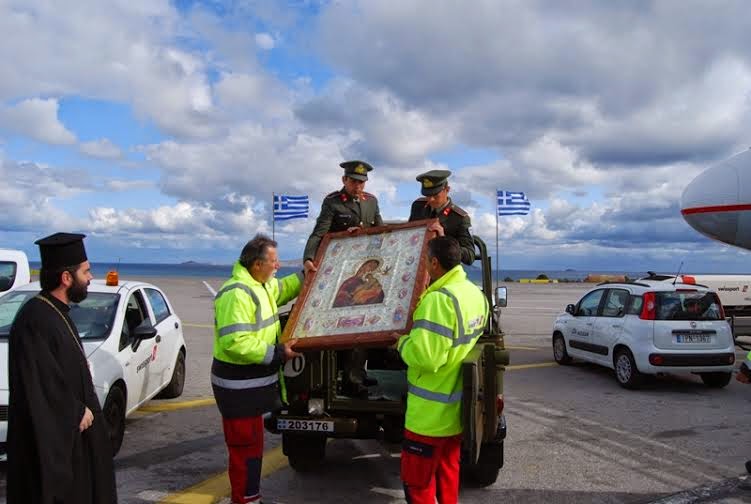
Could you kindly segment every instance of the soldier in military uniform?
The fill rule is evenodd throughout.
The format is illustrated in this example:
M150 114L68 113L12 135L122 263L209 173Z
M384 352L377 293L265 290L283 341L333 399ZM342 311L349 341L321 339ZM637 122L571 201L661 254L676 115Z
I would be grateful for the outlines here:
M323 200L320 214L317 219L316 224L305 246L303 259L306 271L311 269L316 270L313 261L323 236L327 233L348 230L353 231L357 229L383 225L376 197L364 191L365 183L368 179L367 173L373 170L372 166L367 163L355 160L339 164L346 171L342 178L343 188L327 195Z
M347 230L354 233L358 229L384 225L376 197L364 191L365 184L368 179L368 173L374 169L370 164L357 160L340 163L345 172L342 178L343 188L329 194L324 198L319 216L305 247L303 257L305 271L317 271L317 266L313 262L323 236L327 233ZM376 381L368 378L365 369L365 362L367 358L367 350L360 348L339 352L339 355L345 363L343 388L346 394L357 396L367 396L367 386L374 385Z
M470 232L471 222L469 215L461 208L453 203L448 195L450 188L448 184L448 178L452 172L448 170L432 170L416 176L416 180L421 183L421 192L423 196L412 203L409 221L433 218L438 218L439 224L431 228L440 236L444 235L454 237L459 242L461 249L461 262L470 265L475 261L475 251L473 239Z

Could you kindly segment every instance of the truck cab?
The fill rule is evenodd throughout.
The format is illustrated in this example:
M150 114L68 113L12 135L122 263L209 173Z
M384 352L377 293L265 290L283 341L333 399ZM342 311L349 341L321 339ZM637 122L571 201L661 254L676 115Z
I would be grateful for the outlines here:
M0 249L0 297L19 286L27 284L31 281L29 263L26 254L21 250Z
M337 361L337 352L332 350L307 352L285 364L284 375L289 404L265 418L266 430L282 435L284 453L295 470L304 471L319 467L324 457L328 438L382 439L388 442L400 442L403 434L407 392L406 367L394 349L371 349L369 353L368 374L378 380L378 385L369 388L367 398L346 396L342 392L342 366ZM462 418L464 429L462 456L462 477L484 487L494 483L503 464L503 445L506 434L503 394L503 378L509 355L504 344L504 334L500 325L500 311L507 304L505 287L492 288L490 259L484 242L475 236L476 256L482 270L482 290L493 308L482 336L462 364L463 388ZM283 325L289 314L279 315Z

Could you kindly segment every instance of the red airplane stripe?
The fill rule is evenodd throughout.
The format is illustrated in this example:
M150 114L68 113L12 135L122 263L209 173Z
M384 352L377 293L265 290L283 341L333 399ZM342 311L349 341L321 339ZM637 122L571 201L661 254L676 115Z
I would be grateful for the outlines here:
M733 205L718 205L712 206L698 207L683 209L681 211L682 215L686 215L704 213L727 212L746 211L751 210L751 204L735 204Z

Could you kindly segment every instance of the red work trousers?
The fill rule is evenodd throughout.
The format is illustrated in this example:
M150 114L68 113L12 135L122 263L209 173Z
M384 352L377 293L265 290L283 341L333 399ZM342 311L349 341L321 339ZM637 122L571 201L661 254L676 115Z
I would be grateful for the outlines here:
M264 437L263 420L261 416L240 418L223 419L223 427L225 439L229 454L229 466L228 470L231 487L232 504L242 504L260 502L260 485Z
M430 437L417 434L405 429L403 445L401 456L401 476L404 486L407 504L434 504L437 498L438 504L454 504L458 503L460 465L461 435L446 437Z

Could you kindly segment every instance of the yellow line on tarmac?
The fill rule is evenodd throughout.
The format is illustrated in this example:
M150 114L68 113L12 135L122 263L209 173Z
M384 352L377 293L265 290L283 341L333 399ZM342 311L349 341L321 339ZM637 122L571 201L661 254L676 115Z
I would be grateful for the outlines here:
M200 328L204 328L213 329L214 327L213 325L209 324L203 324L187 323L183 323L184 326L189 327Z
M553 367L559 365L555 362L543 362L541 363L536 363L516 365L506 366L506 371L520 370L527 369L538 368Z
M159 502L159 504L214 504L231 494L231 490L229 482L228 473L225 471L185 490L169 495ZM261 477L263 478L283 468L288 466L288 459L283 454L281 446L280 446L264 453Z
M541 347L521 346L512 346L506 345L504 348L508 350L536 350L545 349L548 347Z
M186 401L158 403L148 404L141 407L138 411L155 413L156 412L174 411L191 408L206 406L215 404L214 398L206 398L200 399Z

